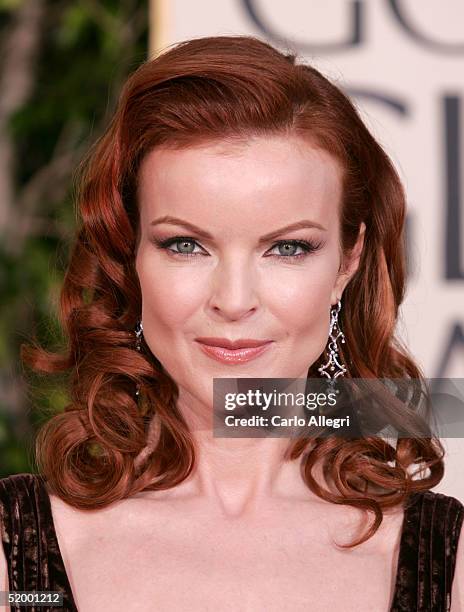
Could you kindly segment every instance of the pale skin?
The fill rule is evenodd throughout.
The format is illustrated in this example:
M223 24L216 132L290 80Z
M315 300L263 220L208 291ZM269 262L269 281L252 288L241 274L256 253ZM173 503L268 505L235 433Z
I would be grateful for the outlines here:
M393 595L403 511L388 511L378 532L368 542L348 551L339 550L333 543L349 543L365 526L364 515L355 509L325 502L311 492L301 478L300 461L284 462L282 457L288 438L214 438L208 429L212 406L212 378L222 377L306 378L309 366L319 357L327 343L330 307L338 302L358 267L364 240L364 224L350 257L342 262L338 218L342 178L338 164L325 152L297 138L276 136L251 139L242 144L206 144L177 151L160 149L151 152L141 165L139 184L140 232L136 262L143 298L144 340L179 386L178 406L191 428L197 452L197 464L191 476L181 484L164 492L145 492L94 512L78 511L51 494L53 516L63 558L79 611L92 612L97 609L203 611L207 610L288 611L303 610L388 611ZM271 339L273 348L249 363L230 365L218 363L200 352L193 338L200 336ZM182 225L151 223L168 215L191 223L212 235L207 239ZM261 237L303 219L318 226L285 231L263 244ZM301 258L289 256L304 252L301 246L289 247L288 241L308 241L319 248ZM462 611L463 594L454 580L452 612ZM173 242L163 250L153 242L180 237L193 239L194 243ZM460 542L456 577L464 578L463 546ZM195 256L169 254L183 249ZM324 486L319 469L314 474Z

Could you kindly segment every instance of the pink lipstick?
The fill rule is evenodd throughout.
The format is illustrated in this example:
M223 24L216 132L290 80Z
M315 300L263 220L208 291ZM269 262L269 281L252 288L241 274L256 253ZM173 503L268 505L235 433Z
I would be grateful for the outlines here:
M197 341L204 353L218 361L228 364L240 364L251 360L257 357L266 351L272 343L272 341L260 340L243 339L233 342L223 338L198 338Z

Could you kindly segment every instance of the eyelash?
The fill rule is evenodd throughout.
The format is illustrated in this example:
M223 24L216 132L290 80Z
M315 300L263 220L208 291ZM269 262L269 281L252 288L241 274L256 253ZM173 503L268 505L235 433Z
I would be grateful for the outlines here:
M317 251L322 246L322 242L318 242L314 243L309 241L303 240L290 239L277 241L271 248L289 244L301 247L304 252L296 255L270 255L270 257L275 257L279 259L283 259L298 260L303 259L312 253ZM170 245L180 242L190 242L194 243L198 246L200 246L196 240L191 237L177 236L165 240L161 240L154 238L153 241L158 248L169 252L170 256L183 258L188 257L195 257L199 255L204 255L201 253L182 253L169 249Z

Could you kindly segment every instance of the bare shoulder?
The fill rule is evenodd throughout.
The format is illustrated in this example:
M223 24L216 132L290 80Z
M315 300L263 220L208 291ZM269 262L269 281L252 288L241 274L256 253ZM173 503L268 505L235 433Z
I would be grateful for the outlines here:
M0 564L0 591L9 591L8 568L6 555L3 544L5 537L5 533L6 527L3 520L5 508L4 509L2 499L0 496ZM5 479L0 479L0 486L1 482Z
M89 553L91 548L99 542L104 534L115 535L120 530L126 516L125 505L126 500L122 500L105 507L93 510L77 508L69 504L57 495L48 493L54 528L59 544L61 554L65 562L79 550L85 550Z
M9 591L8 569L7 562L4 550L2 544L0 544L0 591ZM0 514L0 533L3 534L3 527L1 513ZM7 610L12 610L9 606Z
M0 591L9 591L8 571L7 562L3 546L0 546ZM1 517L0 520L1 522Z

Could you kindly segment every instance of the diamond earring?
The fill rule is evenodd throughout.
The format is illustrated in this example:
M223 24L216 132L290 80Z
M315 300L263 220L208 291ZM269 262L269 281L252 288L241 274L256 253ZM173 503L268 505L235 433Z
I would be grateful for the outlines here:
M140 351L141 349L141 340L143 332L143 325L141 319L137 324L135 329L136 343L136 350Z
M347 372L347 368L344 365L340 363L340 356L338 352L338 340L340 339L341 343L345 343L345 338L343 333L338 324L338 317L341 307L341 300L338 300L338 304L331 308L331 316L329 336L330 340L328 344L329 357L327 363L317 369L319 372L330 380L332 385L338 376L342 376Z
M135 344L136 350L139 351L141 350L141 343L143 331L143 325L141 319L137 324L135 330L135 335L136 339ZM137 383L135 395L139 397L140 391L140 385L138 384Z

